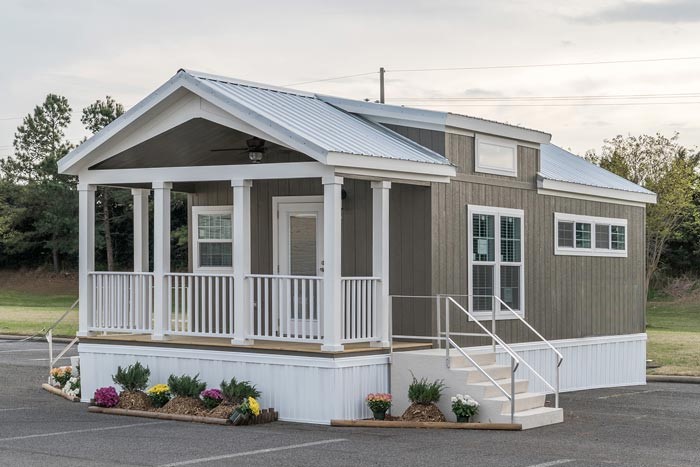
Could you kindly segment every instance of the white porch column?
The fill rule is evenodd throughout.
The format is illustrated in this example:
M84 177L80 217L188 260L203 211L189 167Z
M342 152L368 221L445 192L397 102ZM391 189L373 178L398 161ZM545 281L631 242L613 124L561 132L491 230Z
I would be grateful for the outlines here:
M251 180L232 180L233 194L233 230L232 234L233 240L233 264L234 286L233 296L234 304L234 337L231 344L240 345L250 345L254 342L247 337L251 332L250 312L247 308L249 302L248 297L248 289L245 283L245 278L251 271L250 213L250 200Z
M133 203L133 247L134 251L133 272L147 272L149 269L149 196L150 190L146 189L132 189Z
M78 187L79 195L79 323L78 336L89 336L89 328L92 324L93 311L92 306L92 287L89 272L94 271L95 245L95 185L79 183Z
M164 274L170 272L170 229L171 207L171 193L172 183L166 182L153 182L154 200L154 324L152 340L162 340L166 338L164 332L167 328L169 313L167 308L169 292Z
M342 351L344 347L341 342L341 326L342 320L341 309L341 215L342 201L341 197L343 178L334 176L323 177L324 193L324 227L323 264L324 268L323 277L323 338L322 351Z
M372 275L381 279L377 287L377 335L379 340L371 344L375 346L386 347L390 346L389 297L389 198L391 182L385 181L376 181L371 184L373 196L372 247L373 262Z

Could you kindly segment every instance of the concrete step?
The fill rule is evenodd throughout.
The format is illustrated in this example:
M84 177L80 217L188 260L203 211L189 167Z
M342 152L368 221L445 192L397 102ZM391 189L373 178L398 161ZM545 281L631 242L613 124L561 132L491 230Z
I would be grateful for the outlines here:
M476 393L478 392L480 397L487 398L502 396L504 394L494 385L489 381L483 381L485 382L473 383L468 384L469 394ZM529 382L525 379L515 379L515 390L516 394L528 392ZM509 378L495 380L497 384L510 394L511 390L511 379ZM477 390L471 390L472 386Z
M461 373L464 373L466 384L469 384L488 381L488 378L480 371L477 368L471 367L454 368L450 368L450 371ZM495 380L510 378L511 370L510 366L492 364L490 365L480 365L483 370Z
M522 430L540 427L563 422L564 417L562 408L542 407L521 411L515 413L515 423L522 424Z
M515 395L515 411L517 412L544 407L545 401L545 394L526 392ZM504 415L509 415L511 410L511 401L505 396L501 395L501 396L483 399L485 403L500 403L500 413Z
M486 353L473 353L468 355L480 366L488 365L492 365L496 363L496 354L491 352ZM450 359L450 368L458 368L473 367L472 363L466 358L462 355L458 353L455 356L455 351L452 351Z

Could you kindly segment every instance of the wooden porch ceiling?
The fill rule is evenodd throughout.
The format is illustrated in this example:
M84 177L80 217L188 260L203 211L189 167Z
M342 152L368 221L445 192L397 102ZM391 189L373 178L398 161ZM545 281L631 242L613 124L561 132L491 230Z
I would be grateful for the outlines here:
M181 336L173 336L164 341L158 341L152 340L150 335L144 334L113 334L97 336L80 337L80 342L95 344L111 344L186 348L208 350L294 355L335 358L389 353L389 349L371 347L369 343L355 343L345 344L343 351L331 352L322 351L320 344L297 342L263 341L259 340L250 346L233 345L228 338ZM428 342L417 342L393 341L393 351L402 351L429 349L433 346Z

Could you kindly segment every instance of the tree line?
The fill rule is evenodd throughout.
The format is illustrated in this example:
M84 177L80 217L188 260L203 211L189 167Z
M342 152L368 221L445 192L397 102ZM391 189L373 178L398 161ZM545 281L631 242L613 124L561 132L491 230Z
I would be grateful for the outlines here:
M0 161L0 267L9 268L49 266L55 271L77 268L78 255L78 202L76 177L57 174L57 161L76 146L66 138L65 131L71 121L72 110L66 97L50 94L25 117L14 135L12 155ZM653 281L684 274L700 275L700 178L698 174L700 154L681 145L677 133L669 137L663 135L619 136L606 140L600 152L590 151L585 155L588 160L616 174L657 193L658 204L646 206L647 286ZM133 266L133 208L130 190L99 186L96 196L96 267L107 270L130 270ZM174 271L187 266L187 204L184 196L173 193L173 201L171 247ZM94 135L124 113L124 107L108 95L82 109L80 120L86 129Z
M12 155L0 161L0 268L12 268L49 266L55 271L76 269L78 262L78 208L77 177L58 174L57 162L77 146L66 138L65 132L71 121L72 109L64 95L48 94L43 102L26 115L14 134ZM99 187L96 192L96 267L105 270L130 270L133 266L133 207L130 190L111 187ZM174 194L172 204L173 246L173 267L177 270L187 266L187 205L184 196ZM98 132L124 113L124 106L108 96L82 108L80 121L91 134Z

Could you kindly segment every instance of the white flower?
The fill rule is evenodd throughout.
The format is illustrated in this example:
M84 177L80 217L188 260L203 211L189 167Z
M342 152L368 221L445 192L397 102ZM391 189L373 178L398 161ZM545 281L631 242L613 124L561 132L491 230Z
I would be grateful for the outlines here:
M452 397L451 400L452 403L455 403L457 401L457 397Z

